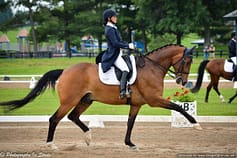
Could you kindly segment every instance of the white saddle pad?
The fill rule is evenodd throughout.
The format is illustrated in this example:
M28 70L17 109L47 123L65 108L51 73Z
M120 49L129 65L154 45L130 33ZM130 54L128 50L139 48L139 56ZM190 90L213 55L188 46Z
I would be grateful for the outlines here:
M235 65L231 62L228 62L228 60L225 60L224 66L224 70L225 72L229 72L232 73L233 71L233 65ZM231 59L235 64L236 66L236 57L232 57Z
M98 67L99 71L99 78L102 83L110 85L120 85L120 81L118 81L115 73L115 68L113 66L106 72L104 74L101 66L101 64L100 62ZM133 73L131 78L130 79L128 83L131 85L135 82L137 74L136 66L135 57L132 55L130 55L130 59L132 64L133 69Z

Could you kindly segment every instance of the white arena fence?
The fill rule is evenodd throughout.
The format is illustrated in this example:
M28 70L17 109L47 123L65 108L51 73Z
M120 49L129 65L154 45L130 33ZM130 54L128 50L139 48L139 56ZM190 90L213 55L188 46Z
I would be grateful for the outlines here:
M80 116L81 121L89 122L88 125L89 128L103 128L105 127L104 122L125 122L128 120L128 116L122 115L84 115ZM43 116L0 116L0 123L23 122L48 122L50 116L45 116L41 115ZM196 116L197 121L201 123L203 122L208 123L236 123L237 121L237 116ZM186 126L181 126L183 125L177 126L172 126L172 116L155 116L149 115L151 116L138 115L136 121L137 122L158 122L156 123L163 122L169 122L171 123L171 127L188 127ZM62 122L68 122L71 120L68 120L66 116L62 120Z
M37 115L31 116L27 115L21 116L0 116L0 122L48 122L50 117L52 116L48 115ZM81 115L80 118L82 121L89 122L97 119L98 120L105 122L124 122L128 120L128 116L126 115ZM233 123L237 122L237 116L195 116L198 122L226 122ZM172 121L171 114L170 116L162 115L159 116L155 115L138 115L136 119L136 122L170 122ZM66 117L65 116L62 120L62 122L70 122L70 120Z

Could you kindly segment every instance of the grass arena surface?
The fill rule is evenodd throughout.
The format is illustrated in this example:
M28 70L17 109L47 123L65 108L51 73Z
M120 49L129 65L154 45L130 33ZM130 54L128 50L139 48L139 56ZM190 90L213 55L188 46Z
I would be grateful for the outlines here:
M204 100L206 89L203 87L206 87L206 83L204 83L202 88L199 93L195 94L195 97L198 103L197 107L198 115L207 116L237 116L237 98L231 103L233 104L228 104L227 102L230 97L235 94L236 89L232 89L233 83L230 82L224 83L220 83L220 91L226 99L225 103L222 103L217 95L213 90L210 92L209 103L205 103ZM58 97L56 93L54 93L49 89L44 93L35 99L35 100L24 107L9 113L4 113L2 108L0 108L0 116L5 115L51 115L57 110L59 103ZM29 88L29 84L10 84L0 83L0 102L16 99L20 99L26 96L30 90ZM92 106L83 114L88 115L96 114L105 115L128 115L129 111L129 106L125 105L126 106L113 106L96 102L94 102ZM138 115L170 115L170 110L159 108L152 108L146 105L142 107ZM164 98L170 96L172 97L174 93L178 90L180 90L180 86L174 83L165 83Z
M48 123L19 123L0 123L0 155L7 157L13 157L21 154L21 157L45 157L70 158L74 157L87 158L102 158L106 157L111 158L134 157L139 158L151 158L160 157L164 158L187 157L187 155L207 155L212 156L212 158L222 155L230 157L236 157L237 151L237 123L201 123L203 130L195 130L191 128L171 128L170 123L140 122L135 123L132 139L135 144L139 147L139 151L133 151L123 144L126 128L126 122L105 122L105 128L92 128L92 141L89 147L84 142L83 133L77 126L70 122L61 122L56 130L55 139L55 144L59 147L59 151L53 151L47 147L45 142L47 135Z

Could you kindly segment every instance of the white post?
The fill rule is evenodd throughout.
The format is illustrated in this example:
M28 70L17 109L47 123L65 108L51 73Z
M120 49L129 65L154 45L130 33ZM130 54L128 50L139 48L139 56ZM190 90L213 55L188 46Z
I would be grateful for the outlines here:
M89 120L89 124L88 127L91 128L104 128L104 124L102 120L101 121L97 115L94 115L90 121Z
M171 119L172 117L171 122L171 127L193 127L193 126L183 115L176 111L172 110L171 115L172 113ZM192 116L195 117L197 116L197 105L196 107L197 102L195 101L193 102L175 102L179 105L188 113Z
M31 78L31 79L29 87L31 89L35 88L36 85L38 81L36 80L34 76Z

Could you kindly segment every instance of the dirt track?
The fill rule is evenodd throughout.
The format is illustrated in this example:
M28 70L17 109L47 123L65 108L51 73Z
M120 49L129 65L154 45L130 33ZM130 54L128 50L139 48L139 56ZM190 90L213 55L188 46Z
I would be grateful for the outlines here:
M92 128L92 141L90 146L88 146L84 143L83 134L80 129L70 122L64 122L60 123L56 131L55 140L55 144L59 147L60 151L53 151L46 147L45 143L48 127L48 123L0 123L0 157L17 157L49 157L72 158L76 157L83 158L123 158L127 157L146 158L170 158L175 157L184 158L197 156L208 156L214 158L220 158L221 154L225 157L232 157L236 156L237 150L237 123L205 123L201 124L204 129L200 131L188 128L171 128L169 123L147 123L137 122L135 125L132 137L133 142L136 143L140 150L138 151L134 151L125 146L123 141L124 139L126 128L126 122L105 122L105 128Z

